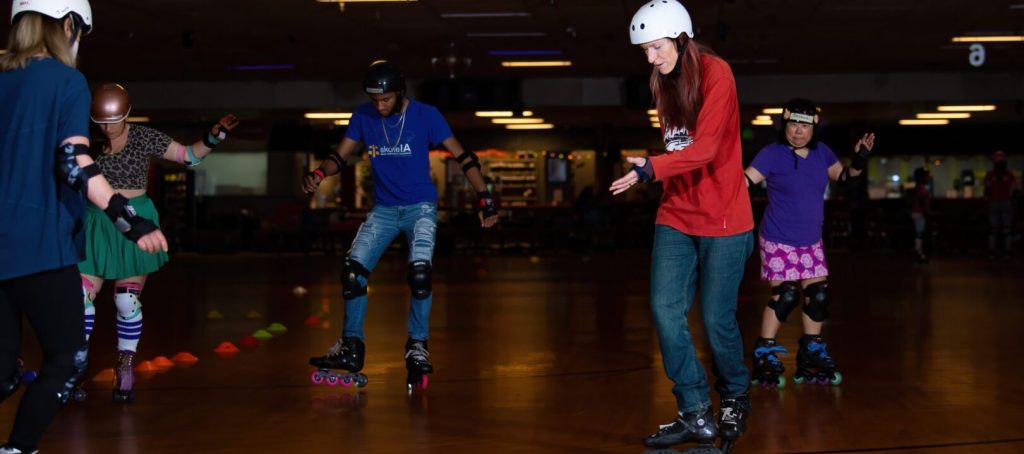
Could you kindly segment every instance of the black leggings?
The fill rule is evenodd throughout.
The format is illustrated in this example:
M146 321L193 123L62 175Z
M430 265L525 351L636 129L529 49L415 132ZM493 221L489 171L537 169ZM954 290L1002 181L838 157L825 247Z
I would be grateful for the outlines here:
M59 395L75 371L75 355L84 345L84 332L82 286L77 266L71 266L0 282L0 381L15 375L22 334L22 317L27 318L37 336L44 356L38 377L29 385L19 405L9 441L11 445L30 452L36 448L43 434L62 405Z

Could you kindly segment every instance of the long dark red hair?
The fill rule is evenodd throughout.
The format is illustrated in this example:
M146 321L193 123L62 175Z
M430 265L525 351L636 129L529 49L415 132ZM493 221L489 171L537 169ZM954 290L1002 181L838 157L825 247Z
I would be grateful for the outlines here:
M703 97L701 91L702 72L701 67L701 56L705 54L715 54L710 48L690 38L685 34L680 34L675 43L680 52L678 64L680 69L667 75L662 75L657 68L653 68L650 80L650 88L654 98L659 117L666 130L685 126L691 132L697 128L697 118L703 103Z

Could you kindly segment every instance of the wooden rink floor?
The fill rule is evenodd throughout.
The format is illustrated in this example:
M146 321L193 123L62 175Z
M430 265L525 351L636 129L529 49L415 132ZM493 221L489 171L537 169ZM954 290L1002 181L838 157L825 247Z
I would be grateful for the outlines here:
M41 446L41 453L306 453L643 453L642 438L673 417L676 405L662 368L649 308L649 255L638 253L624 256L446 257L436 260L430 346L436 371L426 392L407 394L403 357L408 299L404 256L389 252L371 276L366 332L368 386L361 389L312 385L307 357L322 354L339 335L343 312L339 276L342 257L247 255L220 256L178 255L150 280L143 294L145 325L139 354L142 360L188 350L200 358L196 364L138 376L136 403L121 406L110 401L110 382L90 379L115 362L114 308L109 287L99 296L86 401L69 403L52 425ZM783 358L790 383L782 390L751 389L753 407L747 434L737 442L734 453L910 452L915 453L1024 453L1024 287L1020 263L968 258L941 258L923 266L911 263L907 254L832 252L829 257L834 305L825 336L845 380L839 387L792 384L800 325L792 316L778 338L791 352ZM749 259L738 316L749 355L769 291L757 278L757 253ZM237 340L277 321L289 331L226 358L212 352L220 342ZM6 439L21 392L0 406L0 439ZM703 362L710 360L696 308L690 314ZM38 368L39 354L33 336L25 333L28 367ZM327 316L324 324L307 326L305 319L316 312ZM214 308L225 315L220 321L207 318Z

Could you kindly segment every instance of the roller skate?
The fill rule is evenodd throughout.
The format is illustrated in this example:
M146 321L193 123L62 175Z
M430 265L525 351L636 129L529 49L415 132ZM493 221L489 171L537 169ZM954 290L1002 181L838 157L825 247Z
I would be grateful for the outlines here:
M830 384L836 386L841 384L843 378L827 350L827 346L820 335L804 335L799 342L800 346L797 357L797 370L793 379L795 384L801 384L805 382L812 384Z
M429 350L426 340L416 340L409 338L405 346L406 350L405 357L408 374L407 377L407 389L410 393L414 390L421 391L427 389L428 385L428 381L427 374L433 373L433 369L432 365L429 361Z
M39 450L28 451L24 451L11 445L4 445L0 447L0 454L38 454Z
M745 431L746 427L746 421L751 408L750 403L749 396L745 395L741 395L733 398L726 398L722 399L718 423L719 435L722 440L721 447L721 451L725 453L729 453L735 443Z
M686 412L678 416L673 422L660 426L658 432L645 438L644 445L650 448L667 448L681 443L696 442L701 449L714 449L713 444L718 435L718 429L713 418L712 408L709 408L695 412Z
M333 387L339 385L346 387L356 386L360 388L365 387L368 383L368 376L359 372L363 368L365 353L365 344L361 339L354 337L342 337L329 349L327 356L313 357L309 359L309 364L318 368L311 375L311 381L315 384L326 384ZM331 369L343 370L348 372L337 372Z
M8 397L16 392L24 379L23 377L24 371L24 364L23 359L19 357L17 359L14 372L8 377L2 381L0 381L0 402L2 402Z
M135 352L126 350L122 350L118 352L118 363L115 371L116 383L112 395L113 401L119 403L132 403L135 399L135 394L133 389L134 381L134 368L133 363Z
M778 355L788 354L788 350L784 347L777 345L775 339L759 338L755 346L753 354L753 373L752 384L767 388L784 388L786 384L786 379L783 375L785 369Z

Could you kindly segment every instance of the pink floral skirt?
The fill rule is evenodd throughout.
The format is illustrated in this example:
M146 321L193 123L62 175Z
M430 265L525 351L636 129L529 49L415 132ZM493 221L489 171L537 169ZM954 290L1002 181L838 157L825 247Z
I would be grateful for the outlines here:
M762 265L761 270L761 280L776 281L796 281L828 276L828 270L821 239L811 246L792 246L759 238L759 248Z

